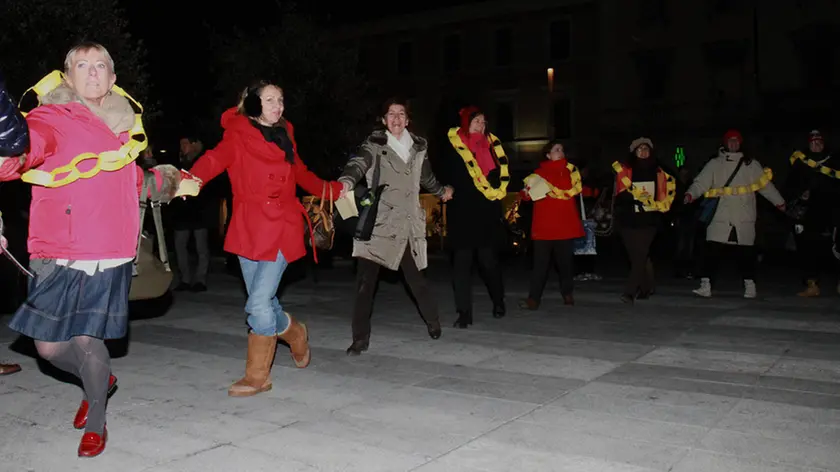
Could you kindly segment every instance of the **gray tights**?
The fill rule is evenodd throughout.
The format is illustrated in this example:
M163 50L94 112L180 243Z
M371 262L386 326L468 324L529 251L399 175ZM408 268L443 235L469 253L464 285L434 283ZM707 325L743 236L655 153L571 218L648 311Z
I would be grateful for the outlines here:
M110 356L103 340L87 336L72 337L69 341L55 342L34 341L36 348L40 356L58 368L77 376L81 379L84 391L84 398L89 402L89 409L87 425L85 431L102 434L106 423L106 408L109 379L111 370L110 363Z

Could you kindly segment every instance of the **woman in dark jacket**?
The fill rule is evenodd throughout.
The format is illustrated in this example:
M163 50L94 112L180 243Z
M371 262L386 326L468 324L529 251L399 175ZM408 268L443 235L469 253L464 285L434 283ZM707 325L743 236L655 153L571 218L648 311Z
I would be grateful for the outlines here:
M796 210L790 212L796 223L796 243L798 257L807 287L797 295L804 297L815 297L820 295L819 275L835 275L837 271L837 260L831 256L829 249L832 245L835 229L840 221L840 182L839 178L840 160L832 155L825 147L824 136L817 130L813 130L809 135L807 152L794 152L791 161L792 168L787 181L787 196ZM840 294L840 283L836 289Z
M509 180L508 162L498 138L486 130L485 115L476 106L460 110L461 126L450 129L448 136L454 154L446 160L441 177L448 185L452 186L457 197L447 204L447 239L454 253L453 286L458 318L453 326L464 329L472 324L471 274L474 258L477 258L493 304L493 317L498 318L505 316L504 289L501 269L499 265L498 252L505 239L502 200L506 197Z
M630 155L625 163L614 163L613 167L616 172L615 191L615 210L619 230L627 251L631 266L630 273L621 296L622 302L633 303L636 298L645 299L654 292L654 281L653 266L650 257L652 243L662 222L663 214L669 210L676 191L676 185L673 177L662 169L656 159L652 157L653 145L650 139L642 137L633 141L630 146Z
M11 156L22 155L29 145L29 137L28 128L25 120L7 91L4 76L0 72L0 156ZM21 370L18 364L0 364L0 376L15 373ZM0 232L0 253L8 248L8 244L4 236Z

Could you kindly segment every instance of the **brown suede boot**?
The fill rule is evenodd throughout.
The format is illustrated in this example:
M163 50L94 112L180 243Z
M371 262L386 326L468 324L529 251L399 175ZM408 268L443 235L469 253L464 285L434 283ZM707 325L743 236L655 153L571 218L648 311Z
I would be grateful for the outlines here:
M245 376L230 387L228 392L229 396L238 397L252 396L269 390L273 387L270 378L270 372L276 349L277 341L275 336L261 336L250 332L248 338L248 349Z
M289 325L283 332L278 334L277 337L287 343L290 347L292 357L297 368L304 368L309 365L311 358L311 354L308 342L308 331L304 323L300 323L293 318L288 313L284 313L287 317L289 321Z
M820 289L818 284L816 280L808 280L806 289L796 295L800 297L816 297L820 295Z
M520 301L519 304L520 308L529 310L533 311L539 309L540 302L531 298L529 298Z

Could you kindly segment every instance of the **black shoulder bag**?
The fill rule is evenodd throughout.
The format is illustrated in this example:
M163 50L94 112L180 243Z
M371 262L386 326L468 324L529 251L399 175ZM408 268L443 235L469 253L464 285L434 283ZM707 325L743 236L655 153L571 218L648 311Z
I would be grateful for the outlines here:
M700 206L698 219L701 224L706 225L710 224L716 212L719 203L720 197L713 197L711 198L706 198L701 202ZM732 173L723 186L724 188L729 186L743 164L744 158L741 158Z
M378 152L373 158L374 171L373 174L372 185L366 191L362 193L361 197L357 197L357 208L360 208L359 213L358 222L355 230L354 239L360 241L370 241L376 220L382 191L387 187L387 184L380 185L380 157Z

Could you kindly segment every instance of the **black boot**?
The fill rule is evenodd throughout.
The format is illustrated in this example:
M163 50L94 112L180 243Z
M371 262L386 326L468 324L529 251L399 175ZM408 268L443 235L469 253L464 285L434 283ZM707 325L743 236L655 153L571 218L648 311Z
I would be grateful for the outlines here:
M351 346L345 351L348 356L359 356L363 352L368 350L369 346L369 340L354 340Z
M468 326L473 324L472 314L471 311L458 311L458 318L453 325L455 328L466 329Z
M440 338L442 334L442 330L440 325L439 323L435 326L431 325L427 325L427 330L430 337L430 338L435 340Z
M499 303L494 305L493 312L493 317L499 319L499 318L503 318L506 314L506 310L504 302L503 301Z

